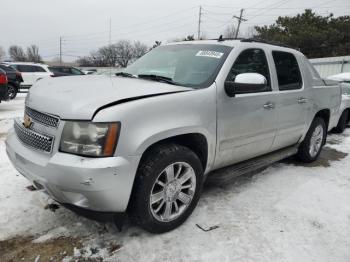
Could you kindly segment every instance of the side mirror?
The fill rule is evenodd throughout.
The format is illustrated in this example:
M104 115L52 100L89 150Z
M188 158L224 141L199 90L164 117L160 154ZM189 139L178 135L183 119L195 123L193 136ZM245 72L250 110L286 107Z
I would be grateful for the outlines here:
M267 82L266 78L262 75L258 73L243 73L236 76L235 81L226 81L224 86L226 94L230 97L234 97L236 94L253 93L267 91Z

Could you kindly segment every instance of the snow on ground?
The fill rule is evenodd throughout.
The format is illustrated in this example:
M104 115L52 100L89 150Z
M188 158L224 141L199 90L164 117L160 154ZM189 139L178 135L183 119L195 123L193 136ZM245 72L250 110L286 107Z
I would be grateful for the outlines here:
M12 124L12 118L23 116L23 96L13 101L0 104L0 241L19 236L34 236L34 243L40 243L63 236L82 240L82 248L74 248L74 253L66 256L65 261L70 261L74 258L103 259L107 261L315 261L320 262L325 261L350 262L350 156L343 154L343 159L334 158L327 167L317 164L306 166L290 161L275 164L253 176L239 178L236 182L224 187L209 187L205 188L198 206L192 215L183 226L171 232L161 235L153 235L127 223L121 233L111 224L102 224L80 217L61 207L55 213L43 208L50 200L40 192L30 192L24 188L30 184L14 170L6 156L4 143L5 134ZM341 135L329 135L327 150L335 150L350 154L350 129ZM205 232L196 227L196 223L207 227L218 225L217 229Z

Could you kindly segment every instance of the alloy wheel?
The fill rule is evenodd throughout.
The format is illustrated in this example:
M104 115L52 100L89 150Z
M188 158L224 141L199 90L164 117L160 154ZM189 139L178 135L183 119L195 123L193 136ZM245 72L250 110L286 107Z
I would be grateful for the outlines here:
M323 140L324 131L321 125L318 125L312 134L310 142L309 152L311 157L315 157L319 152L322 146Z
M196 175L192 167L188 163L182 162L177 162L169 165L159 174L152 188L150 198L150 210L155 219L161 222L167 222L172 221L179 217L186 211L192 200L196 189Z

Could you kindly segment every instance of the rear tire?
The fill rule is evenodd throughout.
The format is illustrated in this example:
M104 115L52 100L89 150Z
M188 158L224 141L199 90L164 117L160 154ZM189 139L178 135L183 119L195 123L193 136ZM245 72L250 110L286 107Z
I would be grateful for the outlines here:
M163 233L174 229L182 224L191 214L198 202L203 184L203 169L200 161L197 155L187 147L175 144L168 144L159 146L150 151L140 165L137 174L135 181L129 209L131 220L147 231L153 233Z
M12 100L15 98L16 98L18 91L16 87L10 84L8 84L8 97L11 101Z
M297 157L300 161L308 163L315 161L318 157L321 152L322 148L325 143L327 134L327 130L325 122L322 118L318 117L316 117L313 121L305 137L303 142L300 145L298 150Z
M338 122L338 125L334 128L334 132L337 133L343 133L346 128L347 124L348 124L349 116L349 110L345 110L342 114Z

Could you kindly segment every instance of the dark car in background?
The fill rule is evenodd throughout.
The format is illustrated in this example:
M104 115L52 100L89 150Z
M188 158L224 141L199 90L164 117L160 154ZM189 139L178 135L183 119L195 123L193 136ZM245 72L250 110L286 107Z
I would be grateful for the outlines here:
M0 102L8 99L8 88L7 90L8 81L6 73L4 70L0 69Z
M85 75L85 73L78 69L74 67L66 66L50 66L49 69L53 74L53 77L69 76L80 75Z
M7 64L0 64L0 69L2 69L6 73L8 81L8 98L10 99L14 99L19 91L20 87L20 83L24 82L23 81L23 79L21 73L9 65Z

